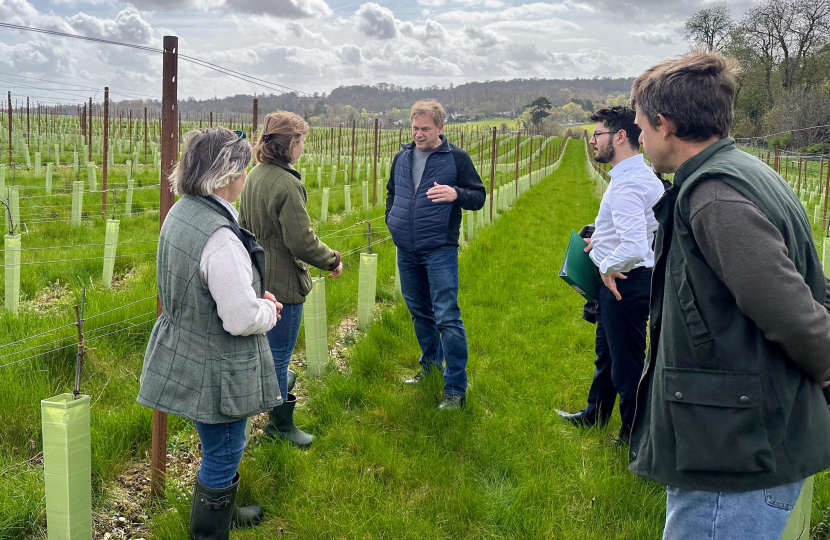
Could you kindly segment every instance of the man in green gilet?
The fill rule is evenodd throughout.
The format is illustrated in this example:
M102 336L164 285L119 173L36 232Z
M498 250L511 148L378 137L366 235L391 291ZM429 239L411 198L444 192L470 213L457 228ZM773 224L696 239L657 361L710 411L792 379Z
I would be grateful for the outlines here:
M658 173L674 173L673 186L653 208L659 225L656 239L649 327L649 350L638 389L629 460L633 473L667 485L667 507L664 540L726 538L733 540L779 540L806 478L830 466L830 413L822 390L830 378L830 318L826 306L828 285L813 242L812 229L804 208L788 185L768 165L738 149L730 135L736 86L736 64L717 54L697 52L661 63L645 71L633 84L631 95L644 149Z

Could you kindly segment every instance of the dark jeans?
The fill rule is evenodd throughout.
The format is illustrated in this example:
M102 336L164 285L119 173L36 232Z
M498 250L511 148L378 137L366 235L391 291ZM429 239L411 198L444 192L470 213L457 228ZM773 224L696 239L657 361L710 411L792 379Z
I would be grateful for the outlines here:
M604 425L610 418L618 393L620 397L620 412L622 420L621 435L626 436L630 435L635 413L637 387L644 365L646 342L646 331L649 309L651 270L637 268L627 274L628 279L616 279L616 286L622 298L619 302L604 284L600 289L596 316L597 325L595 347L596 356L594 377L588 396L588 405L582 413L587 421Z
M280 313L280 319L274 327L266 333L273 360L283 401L287 401L287 371L297 340L302 320L303 303L291 304L285 303Z
M448 395L465 395L467 386L466 366L468 357L467 339L458 304L458 253L456 247L451 246L423 252L411 252L399 249L397 262L401 281L401 290L413 320L414 329L421 349L420 363L424 373L447 362L444 371L444 393Z
M241 460L246 443L245 435L247 419L242 419L230 423L208 424L195 421L195 426L200 438L202 450L202 456L201 467L198 474L200 481L207 487L213 489L223 489L229 487L232 483Z

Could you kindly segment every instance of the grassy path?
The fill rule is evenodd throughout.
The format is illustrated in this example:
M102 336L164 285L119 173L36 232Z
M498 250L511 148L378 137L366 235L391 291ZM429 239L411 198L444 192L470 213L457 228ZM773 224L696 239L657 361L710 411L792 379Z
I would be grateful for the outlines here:
M598 204L585 172L583 142L570 142L561 168L481 234L464 252L460 260L462 314L470 340L470 382L468 408L460 413L440 414L433 409L441 394L441 381L436 377L420 390L404 388L400 380L417 369L417 346L406 307L400 302L351 350L351 374L331 373L311 391L310 409L299 421L319 437L309 453L270 443L254 443L244 459L242 499L261 502L269 517L260 528L235 533L236 538L275 538L282 528L284 538L476 539L489 538L657 539L662 531L664 488L638 479L627 472L625 450L614 447L601 430L579 431L564 425L551 410L555 407L581 408L592 376L593 326L581 320L581 299L557 277L569 232L594 219ZM168 501L179 511L157 513L153 538L187 538L188 499L170 491ZM618 429L618 417L608 430Z

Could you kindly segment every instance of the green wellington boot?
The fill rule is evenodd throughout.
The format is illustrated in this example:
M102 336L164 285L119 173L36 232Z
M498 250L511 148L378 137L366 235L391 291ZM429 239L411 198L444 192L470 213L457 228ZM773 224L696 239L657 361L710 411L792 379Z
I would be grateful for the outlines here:
M231 528L252 526L257 524L263 519L263 512L259 506L237 507L236 502L236 495L239 483L238 472L230 486L223 489L211 489L204 485L197 477L194 488L190 518L190 537L194 540L228 540Z
M289 393L284 403L272 409L269 413L269 421L263 432L265 436L284 440L301 449L307 449L311 444L314 438L313 436L300 430L294 423L293 418L296 401L296 396Z

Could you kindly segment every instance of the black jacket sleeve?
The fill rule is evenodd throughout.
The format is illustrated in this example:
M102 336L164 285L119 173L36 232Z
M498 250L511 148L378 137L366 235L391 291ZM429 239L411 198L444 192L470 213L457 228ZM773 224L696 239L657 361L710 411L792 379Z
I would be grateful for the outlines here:
M455 162L457 174L457 183L455 188L458 193L456 204L463 209L473 211L480 210L484 205L486 192L481 179L469 155L463 150L456 148L452 148L452 154Z
M392 208L394 200L395 192L394 173L397 161L402 152L398 152L393 159L392 163L390 167L390 175L389 179L387 183L387 191L385 213L385 220L388 220L388 216Z

